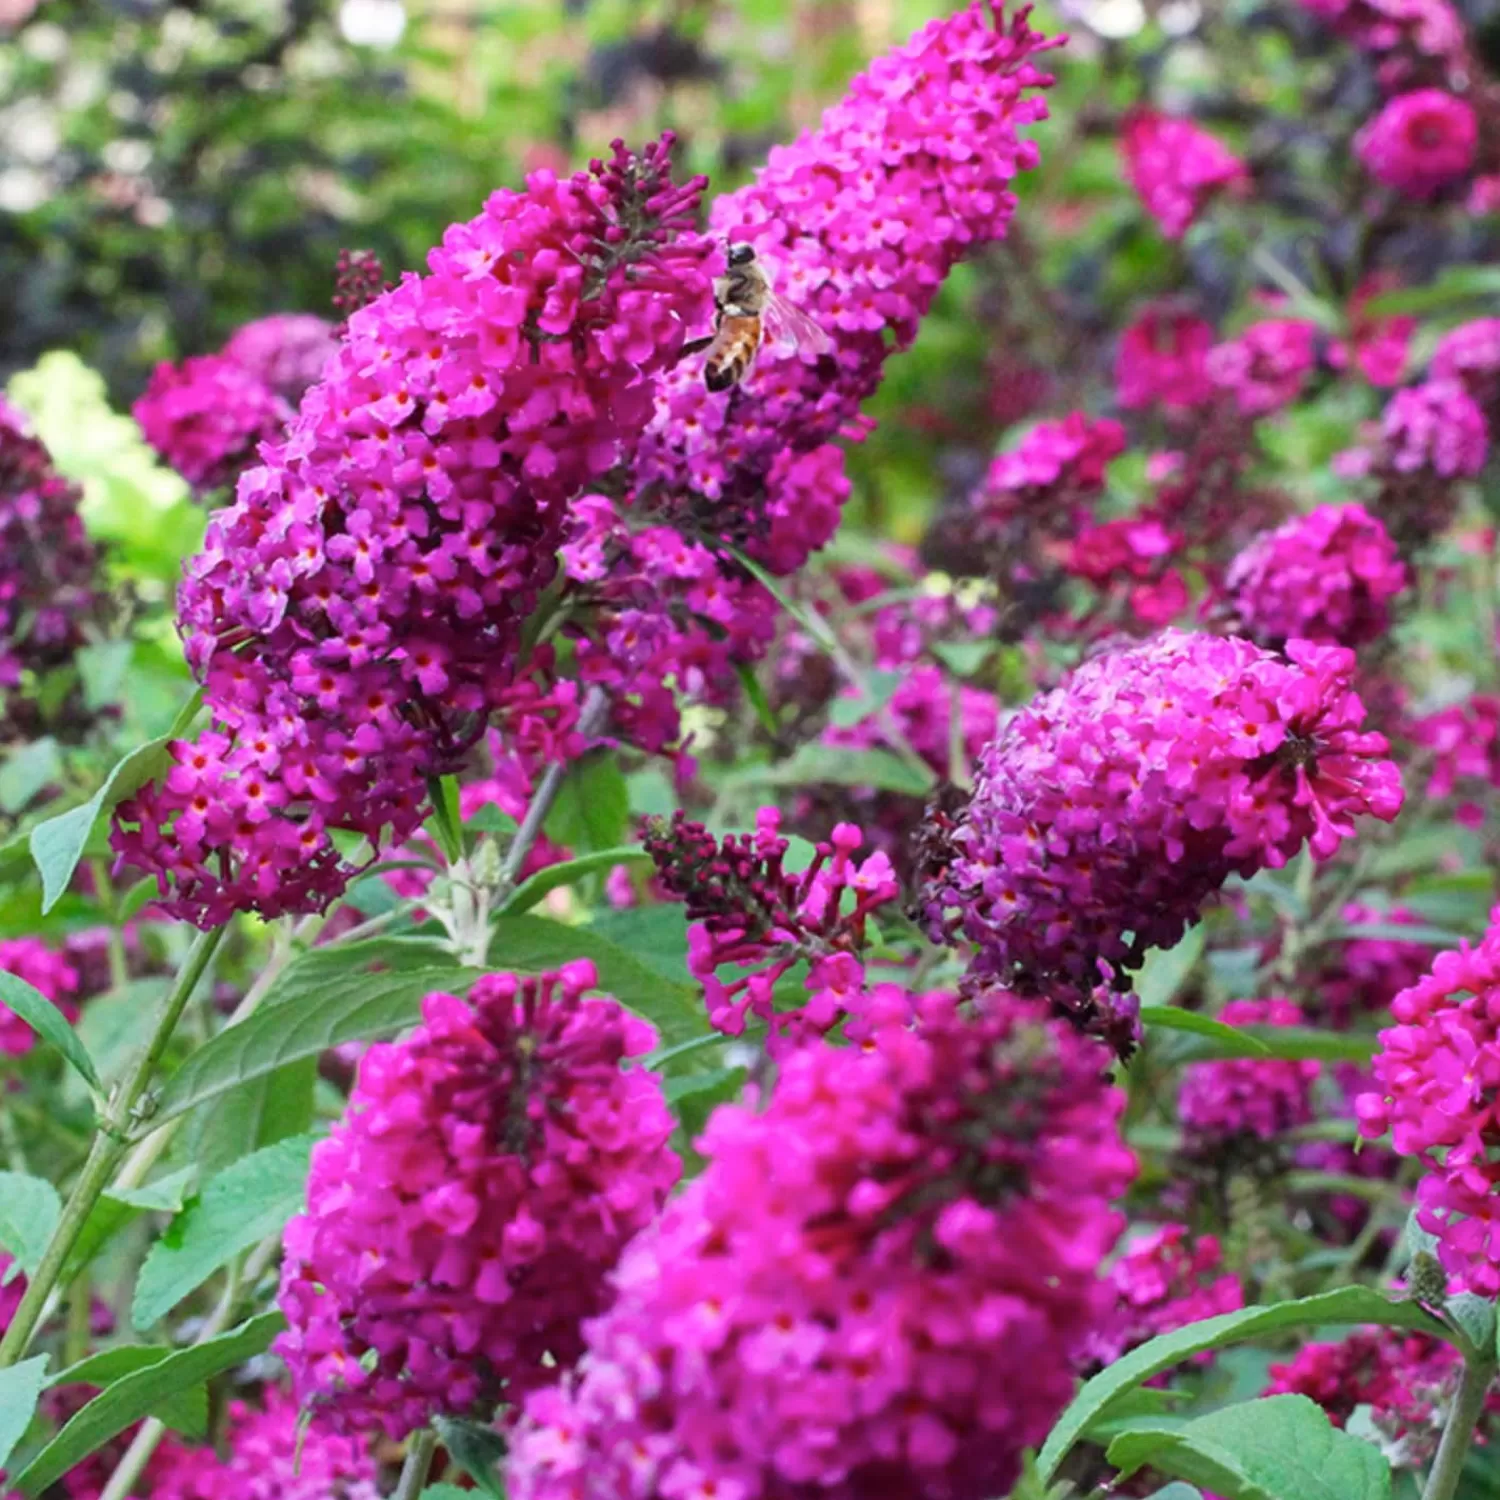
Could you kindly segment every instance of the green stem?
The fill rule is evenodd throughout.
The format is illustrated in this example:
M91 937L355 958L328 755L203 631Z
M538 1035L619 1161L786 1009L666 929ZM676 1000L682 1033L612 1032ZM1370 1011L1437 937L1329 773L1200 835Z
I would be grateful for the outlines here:
M1446 1422L1438 1450L1421 1500L1455 1500L1464 1465L1487 1394L1496 1372L1496 1358L1489 1354L1466 1362Z
M0 1343L0 1370L25 1357L43 1310L62 1275L66 1259L125 1152L127 1133L144 1105L146 1093L180 1017L227 929L220 927L198 935L183 962L144 1048L114 1091L100 1119L90 1151L36 1271Z
M437 1445L437 1435L430 1427L415 1435L411 1440L392 1500L415 1500L425 1486Z

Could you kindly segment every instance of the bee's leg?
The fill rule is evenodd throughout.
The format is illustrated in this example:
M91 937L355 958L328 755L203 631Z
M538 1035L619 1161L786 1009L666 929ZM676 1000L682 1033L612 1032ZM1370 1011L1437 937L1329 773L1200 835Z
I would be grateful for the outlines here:
M697 339L686 341L681 348L677 356L677 361L701 352L714 342L714 335L709 335Z

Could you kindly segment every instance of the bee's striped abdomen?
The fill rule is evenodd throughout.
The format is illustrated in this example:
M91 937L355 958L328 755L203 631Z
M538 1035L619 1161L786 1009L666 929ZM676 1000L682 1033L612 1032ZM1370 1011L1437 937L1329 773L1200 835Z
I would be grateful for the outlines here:
M762 336L762 321L759 316L731 315L721 318L713 343L705 359L704 378L707 389L717 392L726 390L738 384L745 376L758 350Z

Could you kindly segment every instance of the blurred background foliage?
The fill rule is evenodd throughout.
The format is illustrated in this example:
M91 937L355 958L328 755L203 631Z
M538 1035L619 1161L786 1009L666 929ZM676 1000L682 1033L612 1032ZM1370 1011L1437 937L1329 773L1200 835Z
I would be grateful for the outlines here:
M0 383L50 351L69 350L97 373L112 407L128 410L155 362L215 349L244 321L280 310L327 312L339 249L373 248L390 274L419 266L448 223L472 217L488 192L539 166L576 167L618 135L637 142L668 126L680 133L684 168L709 173L716 189L740 183L773 145L808 125L867 61L952 4L945 0L40 0L0 1ZM914 352L894 365L873 410L882 426L852 457L856 517L882 534L916 542L932 509L967 492L998 444L1026 417L1109 404L1110 341L1132 305L1163 290L1187 294L1203 314L1229 327L1253 313L1252 290L1283 290L1336 325L1362 276L1384 266L1412 286L1441 281L1444 268L1500 258L1495 222L1384 200L1372 215L1368 182L1350 164L1350 137L1378 99L1369 64L1292 0L1052 0L1036 9L1043 29L1070 31L1049 122L1038 130L1044 166L1022 182L1023 209L1009 240L952 277ZM1252 164L1256 194L1211 215L1176 246L1165 242L1121 180L1115 137L1122 112L1142 100L1198 117ZM138 476L122 476L116 502L93 501L95 531L125 541L125 567L164 582L197 536L187 503L161 489L148 502ZM62 381L39 417L64 469L101 484L116 467L119 430L92 420L102 388L79 377ZM1335 410L1301 406L1278 455L1295 475L1325 461L1363 416L1340 389ZM1489 63L1500 66L1500 0L1459 0ZM1474 298L1460 286L1431 327L1474 313Z

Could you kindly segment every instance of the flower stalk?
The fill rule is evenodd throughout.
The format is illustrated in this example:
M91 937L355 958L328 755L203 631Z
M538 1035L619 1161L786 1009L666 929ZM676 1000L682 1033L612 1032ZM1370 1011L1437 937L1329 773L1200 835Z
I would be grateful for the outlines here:
M1467 1353L1458 1388L1448 1413L1439 1447L1421 1500L1454 1500L1471 1443L1497 1368L1496 1358L1492 1349Z
M65 1263L88 1218L124 1156L131 1127L148 1111L148 1089L182 1014L227 930L221 926L197 935L162 1006L147 1043L112 1094L98 1122L92 1146L40 1262L0 1344L0 1370L24 1359L45 1307L62 1276Z

